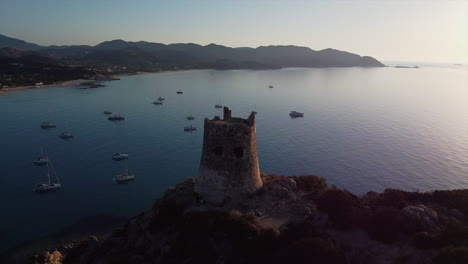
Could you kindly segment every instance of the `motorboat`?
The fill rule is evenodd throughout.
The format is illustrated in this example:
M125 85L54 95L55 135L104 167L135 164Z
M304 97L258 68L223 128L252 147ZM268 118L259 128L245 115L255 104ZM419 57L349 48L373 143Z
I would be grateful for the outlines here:
M274 86L273 85L269 85L269 88L274 88Z
M71 139L75 137L71 134L72 133L67 132L63 132L59 134L59 137L63 139Z
M161 97L158 97L159 102L160 101L164 101L165 99L166 98L159 96Z
M183 91L178 91L175 93L179 94L183 94Z
M197 128L191 125L189 126L184 127L184 131L189 132L197 130Z
M110 115L113 113L110 111L104 111L104 114L106 115Z
M292 111L289 113L290 117L296 118L297 117L304 117L304 113L301 113L296 111Z
M128 172L128 169L127 160L125 160L125 172L122 174L117 175L114 179L115 182L121 184L119 183L124 183L135 179L135 175Z
M128 159L129 155L125 153L116 153L112 155L112 159L117 161L121 160L125 160Z
M219 104L217 104L216 103L215 108L223 108L223 105Z
M115 121L120 121L125 119L124 116L120 115L113 115L111 116L110 117L109 115L108 120Z
M164 103L161 101L154 101L153 104L157 105L161 105Z
M56 128L56 125L55 124L51 122L45 121L46 122L42 122L40 125L41 128Z
M194 120L195 118L191 115L189 116L187 116L186 119L189 120Z

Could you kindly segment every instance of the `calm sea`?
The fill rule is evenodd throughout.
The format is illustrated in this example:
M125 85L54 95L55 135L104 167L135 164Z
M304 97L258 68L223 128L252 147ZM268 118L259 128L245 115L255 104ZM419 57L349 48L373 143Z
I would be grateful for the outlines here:
M345 69L291 69L260 71L221 71L207 70L134 76L107 83L105 88L82 90L76 88L48 89L15 93L0 97L0 183L1 187L0 251L26 240L42 236L74 223L83 217L107 213L130 216L144 210L169 187L187 178L196 176L202 146L203 118L221 114L222 110L213 108L218 103L231 107L235 116L247 117L250 111L257 110L257 142L261 170L267 173L290 175L315 174L326 178L328 182L359 194L372 190L381 191L386 188L426 191L437 189L468 188L468 71L464 69L430 68L410 69L385 68L349 68ZM32 192L33 184L45 180L45 169L32 165L32 160L39 155L41 144L48 154L63 185L61 191L41 195ZM136 175L136 181L123 185L116 185L111 178L124 171L124 163L112 161L110 156L115 152L129 152L129 167ZM104 109L125 115L126 120L118 123L108 121L103 113ZM56 129L44 130L39 127L40 122L50 120L58 124ZM56 136L67 129L75 135L75 140L65 141ZM288 115L290 110L305 112L305 118L291 119ZM183 126L194 124L199 130L192 133L183 132ZM163 105L158 106L151 104L159 95L166 98ZM188 115L196 116L194 121L185 120ZM183 95L175 94L182 89Z

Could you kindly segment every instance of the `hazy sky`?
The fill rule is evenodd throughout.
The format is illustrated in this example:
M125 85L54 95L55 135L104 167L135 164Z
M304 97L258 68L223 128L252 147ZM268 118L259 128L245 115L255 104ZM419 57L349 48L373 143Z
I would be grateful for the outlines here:
M332 48L373 56L380 60L388 61L443 62L468 63L468 0L288 0L173 0L169 1L145 0L0 0L0 34L44 45L81 44L96 44L106 40L119 39L135 41L142 40L165 43L191 42L201 44L215 43L232 47L290 44L310 47L316 50Z

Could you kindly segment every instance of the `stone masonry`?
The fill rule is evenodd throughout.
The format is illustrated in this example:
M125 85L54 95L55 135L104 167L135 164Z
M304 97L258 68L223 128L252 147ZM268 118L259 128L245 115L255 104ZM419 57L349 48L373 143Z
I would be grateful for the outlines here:
M253 192L262 186L260 175L256 145L256 137L255 114L251 113L247 119L233 117L230 109L224 106L224 115L222 121L219 116L215 116L212 120L205 118L204 123L204 133L203 148L195 191L207 202L219 204L238 199L247 194Z

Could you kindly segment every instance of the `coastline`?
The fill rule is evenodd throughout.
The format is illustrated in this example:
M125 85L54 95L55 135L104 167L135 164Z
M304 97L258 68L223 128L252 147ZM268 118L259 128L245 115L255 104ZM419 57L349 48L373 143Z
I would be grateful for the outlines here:
M81 83L89 81L93 81L94 80L82 79L78 79L76 80L72 80L60 82L55 83L46 85L38 86L21 86L9 88L6 90L1 89L0 92L0 96L17 92L25 91L30 90L36 90L52 88L63 88L68 87L79 86Z
M101 214L103 215L90 216L84 217L78 221L70 225L55 232L52 232L44 236L27 241L6 250L0 253L0 262L10 259L25 259L35 252L39 252L45 249L56 248L61 248L74 245L86 240L91 236L104 237L110 235L112 231L124 225L130 218L118 215Z
M117 78L139 75L144 75L161 73L172 72L176 71L162 71L160 72L142 72L122 74L117 74L104 77L106 78L94 79L80 79L64 81L46 85L36 86L24 86L10 87L6 90L0 89L0 96L18 92L30 90L37 90L53 88L63 88L80 86L82 83L86 82L107 81L111 81Z

